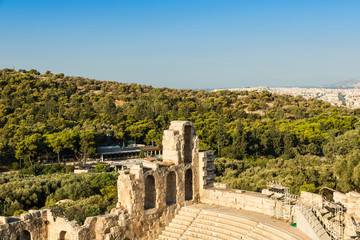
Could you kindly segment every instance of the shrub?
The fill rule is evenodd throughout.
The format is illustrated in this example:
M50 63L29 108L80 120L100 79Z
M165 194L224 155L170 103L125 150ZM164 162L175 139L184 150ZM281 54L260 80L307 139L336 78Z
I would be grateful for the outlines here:
M13 162L12 165L12 169L14 170L18 170L19 168L19 164L17 162Z
M35 176L43 174L44 166L39 164L34 164L30 166L29 166L21 171L21 174L28 175L35 175Z
M106 170L106 164L97 164L95 167L95 171L98 172L105 172Z
M65 171L65 173L70 173L74 172L74 166L68 166L70 165L66 166Z
M23 213L26 213L26 211L22 209L15 211L13 215L15 216L19 216Z

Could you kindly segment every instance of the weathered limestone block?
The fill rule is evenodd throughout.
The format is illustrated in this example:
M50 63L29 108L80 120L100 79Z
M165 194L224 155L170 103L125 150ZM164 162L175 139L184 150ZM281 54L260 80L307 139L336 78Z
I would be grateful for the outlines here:
M347 200L347 204L345 204L345 205L347 209L348 214L350 214L355 215L356 213L359 209L358 201L360 198L360 193L359 193L352 191L347 193L346 194Z
M191 162L198 152L198 147L199 141L196 135L193 123L188 121L172 121L170 125L169 130L164 131L163 140L163 161L167 163L172 163L176 165L187 162Z
M321 195L308 192L304 191L302 191L300 197L300 202L306 206L315 206L318 208L322 208L323 206L323 199Z
M343 204L344 205L348 204L347 203L347 196L343 193L335 191L334 193L333 191L333 198L335 202L339 202Z
M177 164L180 162L181 156L181 144L180 140L179 131L173 130L166 130L164 131L163 140L163 156L164 162L169 162Z
M357 208L356 206L356 210L354 214L357 219L360 219L360 200L359 198L356 202Z
M61 234L65 235L67 240L68 239L78 239L78 232L81 227L73 220L74 221L69 221L68 219L54 215L54 213L49 210L47 210L47 215L46 220L47 218L47 223L48 239L59 239Z
M344 235L348 237L355 236L356 236L356 226L353 221L350 214L345 214L345 224Z
M107 214L105 215L92 217L88 217L86 220L84 224L84 228L88 228L89 230L89 235L90 239L97 239L102 240L100 239L105 239L106 234L109 233L111 228L117 226L119 217L117 215L111 214Z
M2 224L6 224L7 222L7 218L4 216L0 216L0 226Z
M139 211L139 208L142 208L143 199L142 196L143 180L142 182L143 176L143 167L139 165L135 165L129 170L120 171L117 183L118 191L118 201L117 208L126 208L130 215L134 213Z

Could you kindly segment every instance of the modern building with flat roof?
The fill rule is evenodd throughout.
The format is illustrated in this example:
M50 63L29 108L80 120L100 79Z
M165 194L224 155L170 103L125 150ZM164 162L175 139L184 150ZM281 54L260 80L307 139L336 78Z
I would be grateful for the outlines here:
M137 145L129 147L122 147L118 145L113 145L109 146L98 146L97 148L97 152L100 156L101 161L110 160L122 160L134 158L138 158L141 151L143 151L146 158L147 157L156 156L158 157L162 155L162 147L156 146L143 146L145 145L137 146Z

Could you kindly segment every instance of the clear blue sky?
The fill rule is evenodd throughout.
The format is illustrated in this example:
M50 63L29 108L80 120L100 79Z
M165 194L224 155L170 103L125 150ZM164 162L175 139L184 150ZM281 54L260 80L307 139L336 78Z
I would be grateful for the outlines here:
M220 88L264 85L268 86L315 85L360 78L360 1L356 0L178 0L130 0L126 1L62 0L0 0L0 68L11 67L29 69L33 68L43 72L50 69L53 73L88 77L98 79L179 88Z

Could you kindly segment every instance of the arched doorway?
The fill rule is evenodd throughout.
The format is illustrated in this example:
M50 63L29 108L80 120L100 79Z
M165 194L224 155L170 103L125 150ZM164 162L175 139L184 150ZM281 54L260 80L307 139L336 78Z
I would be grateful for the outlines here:
M28 230L24 230L19 233L17 235L16 239L19 240L31 240L31 235L29 231Z
M193 198L193 182L192 169L187 169L185 173L185 200L192 200Z
M60 234L59 240L70 240L69 233L68 235L66 231L61 231Z
M168 174L166 180L167 184L166 187L166 201L167 205L171 205L176 203L176 175L174 171L173 171L169 173Z
M145 182L145 193L144 206L145 210L148 209L155 208L156 198L155 179L152 175L150 175L146 177Z
M192 154L191 137L192 127L190 126L185 126L184 141L184 162L187 163L191 163L192 161Z

